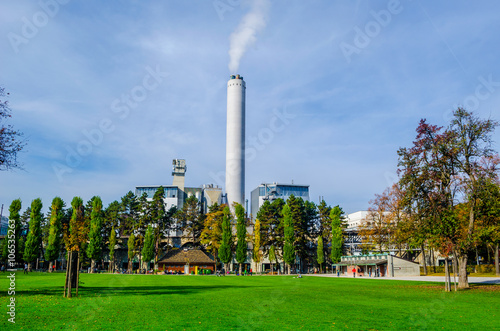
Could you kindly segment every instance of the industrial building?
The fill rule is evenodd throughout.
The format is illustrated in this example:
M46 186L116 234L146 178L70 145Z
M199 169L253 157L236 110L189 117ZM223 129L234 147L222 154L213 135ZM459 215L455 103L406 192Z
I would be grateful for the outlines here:
M201 203L201 211L204 213L208 212L209 207L216 203L220 204L223 203L223 199L222 188L212 184L204 185L200 187L185 187L185 176L187 169L186 161L183 159L173 159L173 169L172 173L173 179L172 185L158 185L136 186L135 191L135 195L140 198L145 192L149 201L153 199L155 193L160 186L163 186L165 193L164 203L165 205L165 209L168 210L173 207L180 209L182 209L185 200L191 196L195 196ZM171 230L167 237L171 240L171 244L175 247L181 247L183 233L179 230Z
M207 212L209 207L215 203L221 204L223 199L222 188L212 184L204 185L197 187L185 187L185 175L187 168L185 160L181 159L175 159L173 162L173 172L172 170L173 181L172 185L158 185L136 186L135 191L135 195L140 198L145 192L149 200L151 201L157 189L161 186L163 186L165 190L165 197L164 201L166 210L170 209L171 207L182 208L185 200L190 196L194 196L201 202L203 213Z
M306 201L309 201L309 185L286 184L280 183L274 183L261 183L258 187L251 191L251 213L254 219L255 218L259 209L264 203L266 201L272 201L279 198L285 200L292 195L299 197Z
M227 201L230 208L233 209L233 203L238 203L244 206L245 198L245 106L245 96L246 84L241 75L231 75L227 85L227 115L226 146L226 174L225 189L227 196Z

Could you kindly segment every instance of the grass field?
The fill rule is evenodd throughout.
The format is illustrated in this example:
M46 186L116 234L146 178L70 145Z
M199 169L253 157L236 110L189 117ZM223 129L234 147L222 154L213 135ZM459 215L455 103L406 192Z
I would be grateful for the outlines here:
M0 277L2 316L0 329L5 329L136 330L148 329L161 330L225 330L232 329L255 330L314 330L337 329L370 330L400 329L491 330L500 328L500 286L477 286L470 290L444 294L442 284L402 281L386 281L362 279L309 277L298 279L287 276L254 276L240 277L137 275L82 274L78 298L66 299L62 297L63 274L16 273L16 323L14 328L7 320L6 305L9 299L6 292L9 284L5 273Z

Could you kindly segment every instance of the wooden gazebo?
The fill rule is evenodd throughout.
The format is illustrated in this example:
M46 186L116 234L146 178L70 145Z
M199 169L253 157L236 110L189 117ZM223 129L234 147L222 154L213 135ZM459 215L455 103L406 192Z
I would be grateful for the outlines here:
M201 269L210 269L213 273L215 270L215 261L211 259L208 255L201 250L197 249L180 249L178 250L173 250L169 252L158 262L158 266L160 271L179 272L186 274Z

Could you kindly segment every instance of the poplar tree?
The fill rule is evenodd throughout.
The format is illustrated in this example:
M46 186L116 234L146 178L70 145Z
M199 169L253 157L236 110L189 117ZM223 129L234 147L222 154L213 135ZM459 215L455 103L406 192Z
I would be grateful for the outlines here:
M261 262L261 254L260 250L261 244L260 221L259 218L258 220L257 218L254 225L254 232L253 230L254 235L253 252L252 256L255 263L257 263L257 264Z
M242 264L246 262L247 256L247 246L246 237L247 233L246 229L245 214L243 206L240 204L236 204L235 209L235 213L237 220L237 236L238 240L236 250L236 259L239 264L239 274L242 275Z
M16 260L20 260L21 258L21 252L24 251L24 247L20 247L21 231L21 217L19 211L20 213L22 203L20 199L17 199L13 200L9 208L10 216L9 214L9 219L13 221L14 221L15 227L15 238L16 256ZM7 252L7 245L5 245L5 249ZM3 240L6 242L8 241Z
M343 240L342 229L342 223L341 219L342 209L338 206L336 206L331 209L330 213L331 225L331 255L330 257L333 264L339 263L341 259L342 253Z
M143 262L146 263L146 270L149 271L149 265L154 256L154 238L153 229L151 225L149 225L146 231L142 253Z
M53 268L53 263L55 263L60 253L62 226L62 220L64 217L64 212L63 210L64 204L63 200L59 197L55 197L52 202L51 208L50 221L50 225L48 243L45 253L45 258L49 261L49 272L52 272Z
M43 216L41 212L42 206L42 202L40 198L36 198L38 199L33 200L31 206L31 210L29 226L29 232L26 240L23 258L28 264L29 272L32 268L32 262L36 260L40 255L41 233L41 223L43 219Z
M318 238L317 251L317 261L319 265L319 273L322 273L322 265L324 262L324 255L323 248L324 250L323 243L323 239L321 236Z
M114 270L114 259L115 247L117 242L116 237L116 232L114 227L113 227L110 233L109 240L109 246L108 244L109 252L109 258L110 262L109 267L110 272L113 272Z
M295 241L294 234L294 225L289 205L285 205L282 212L283 216L284 232L284 239L285 239L283 251L283 261L287 264L288 268L288 274L292 273L291 272L291 266L295 261L295 252L294 241Z
M72 297L72 289L76 288L76 295L78 295L79 271L81 244L87 241L87 227L85 222L83 200L79 197L74 197L71 203L72 209L72 214L69 223L63 227L64 233L63 237L67 251L67 267L65 284L64 289L64 296L70 298Z
M95 265L95 261L101 257L102 249L102 230L103 222L102 201L100 197L96 196L92 199L92 208L90 224L89 241L86 252L87 252L87 256L91 259L91 273L94 273Z
M131 271L133 270L133 259L135 255L135 237L133 233L132 233L129 238L127 243L128 249L128 270Z
M224 264L225 271L227 272L227 264L231 262L232 256L232 232L230 212L229 207L226 206L224 209L224 213L222 225L222 240L221 244L219 248L219 258Z

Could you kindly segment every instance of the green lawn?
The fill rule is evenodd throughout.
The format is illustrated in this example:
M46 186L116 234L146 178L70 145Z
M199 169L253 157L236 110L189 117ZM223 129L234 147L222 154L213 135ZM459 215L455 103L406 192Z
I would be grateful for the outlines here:
M32 273L26 276L19 272L16 281L16 329L139 330L143 329L166 330L181 330L185 329L216 330L238 329L249 330L314 330L337 329L370 330L399 329L491 330L500 328L500 286L485 286L455 293L444 293L441 284L400 281L388 281L361 279L306 277L298 279L287 276L256 276L238 277L138 275L81 274L80 297L71 299L62 298L63 273L47 274ZM5 274L1 274L1 305L6 312L8 281ZM0 329L14 329L7 320L8 315L3 312Z

